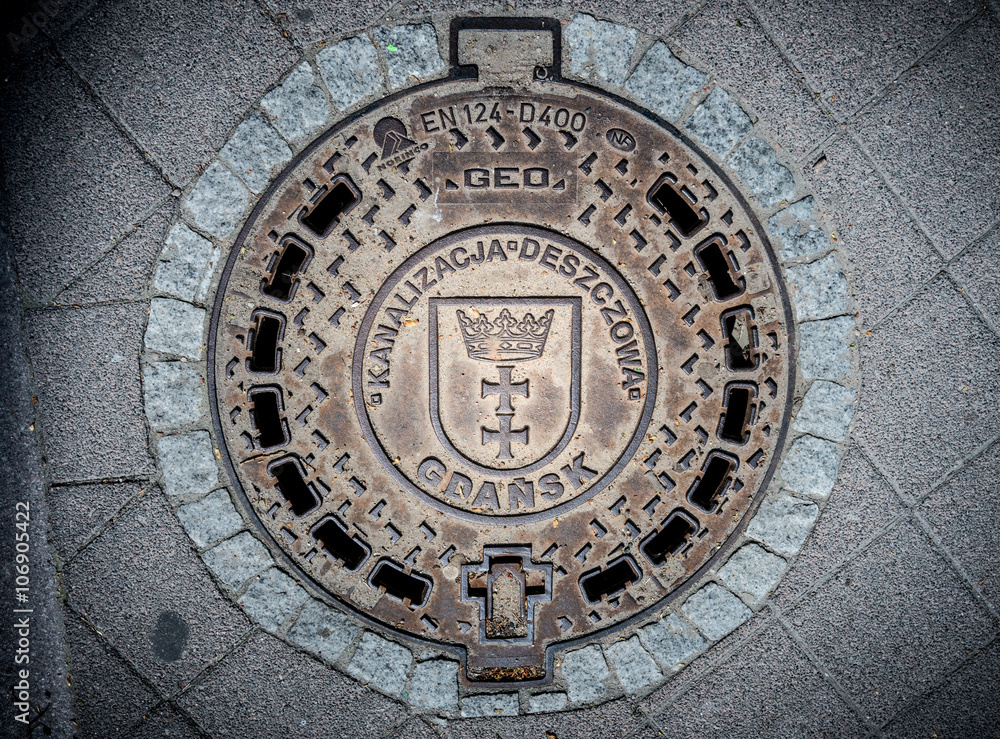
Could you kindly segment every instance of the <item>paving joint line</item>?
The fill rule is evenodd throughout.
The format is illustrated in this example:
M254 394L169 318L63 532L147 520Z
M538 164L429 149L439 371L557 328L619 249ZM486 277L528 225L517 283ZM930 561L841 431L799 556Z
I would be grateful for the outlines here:
M1000 326L987 314L978 301L971 295L969 290L963 283L961 279L953 270L953 265L948 264L943 271L959 290L971 310L979 316L979 317L996 336L1000 339Z
M780 611L773 609L775 618L801 653L813 667L819 671L823 679L870 731L877 730L876 726L860 706L813 651L794 627Z

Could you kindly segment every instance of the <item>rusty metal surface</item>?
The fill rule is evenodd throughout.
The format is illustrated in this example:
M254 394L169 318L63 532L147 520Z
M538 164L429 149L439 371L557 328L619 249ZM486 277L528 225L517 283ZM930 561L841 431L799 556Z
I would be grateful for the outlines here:
M777 270L755 221L723 175L662 123L588 88L560 81L534 81L519 89L486 89L474 80L453 80L416 89L376 106L326 135L289 169L252 216L232 257L218 299L212 362L221 433L237 484L263 526L296 567L335 598L387 627L467 650L466 680L492 682L547 679L546 649L612 628L671 597L719 550L758 499L783 438L790 384L789 321Z

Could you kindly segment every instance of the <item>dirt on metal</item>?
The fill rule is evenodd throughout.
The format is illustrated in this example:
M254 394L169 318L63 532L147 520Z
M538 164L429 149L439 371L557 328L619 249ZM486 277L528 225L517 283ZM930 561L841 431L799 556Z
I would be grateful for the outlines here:
M463 72L386 99L327 133L290 165L247 222L220 288L211 347L219 429L235 481L254 514L291 564L336 600L393 630L466 649L466 680L496 684L550 679L552 646L602 633L675 596L721 549L756 503L783 440L791 380L788 305L767 240L745 201L718 167L667 125L631 105L558 76L558 52L552 65L507 86L488 86Z

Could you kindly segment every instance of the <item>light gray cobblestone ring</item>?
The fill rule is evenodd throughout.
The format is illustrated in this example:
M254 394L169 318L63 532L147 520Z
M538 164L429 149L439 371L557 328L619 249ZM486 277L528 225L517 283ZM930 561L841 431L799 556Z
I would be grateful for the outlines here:
M234 501L212 429L206 385L206 347L210 310L223 264L242 223L277 173L321 131L385 94L445 75L447 69L442 52L448 21L382 27L314 47L249 112L209 166L183 196L181 218L169 231L155 273L142 361L146 412L163 490L220 589L265 630L368 685L419 710L465 718L563 710L653 690L761 610L805 540L831 492L850 431L856 387L855 326L846 259L824 221L820 204L805 190L802 177L737 101L740 90L724 90L708 75L679 59L664 41L644 37L638 30L579 14L564 24L564 74L637 102L673 124L697 142L741 184L775 246L791 296L797 325L795 406L784 455L761 504L726 561L706 572L687 597L653 615L584 646L557 653L554 684L540 689L477 693L460 684L456 655L414 640L393 638L336 607L326 595L288 575Z

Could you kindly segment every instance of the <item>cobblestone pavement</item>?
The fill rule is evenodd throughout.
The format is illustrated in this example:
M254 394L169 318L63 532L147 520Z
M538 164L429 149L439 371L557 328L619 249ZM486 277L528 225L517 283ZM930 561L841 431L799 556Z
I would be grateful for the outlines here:
M0 346L7 360L0 370L3 604L14 604L14 503L30 502L32 543L31 728L13 720L19 710L5 698L0 726L14 736L129 737L707 737L767 736L1000 737L1000 527L1000 289L1000 8L993 2L742 0L472 4L457 0L231 0L227 3L47 0L12 4L4 21L0 147L4 180L0 217ZM476 693L456 682L457 663L448 654L392 640L326 604L280 569L229 496L210 419L205 338L219 273L241 224L274 175L323 130L380 96L447 73L449 20L464 14L556 17L561 20L566 74L638 102L691 136L745 188L778 253L798 323L795 413L780 471L733 553L669 616L558 655L554 688ZM3 678L15 683L16 632L4 637Z

